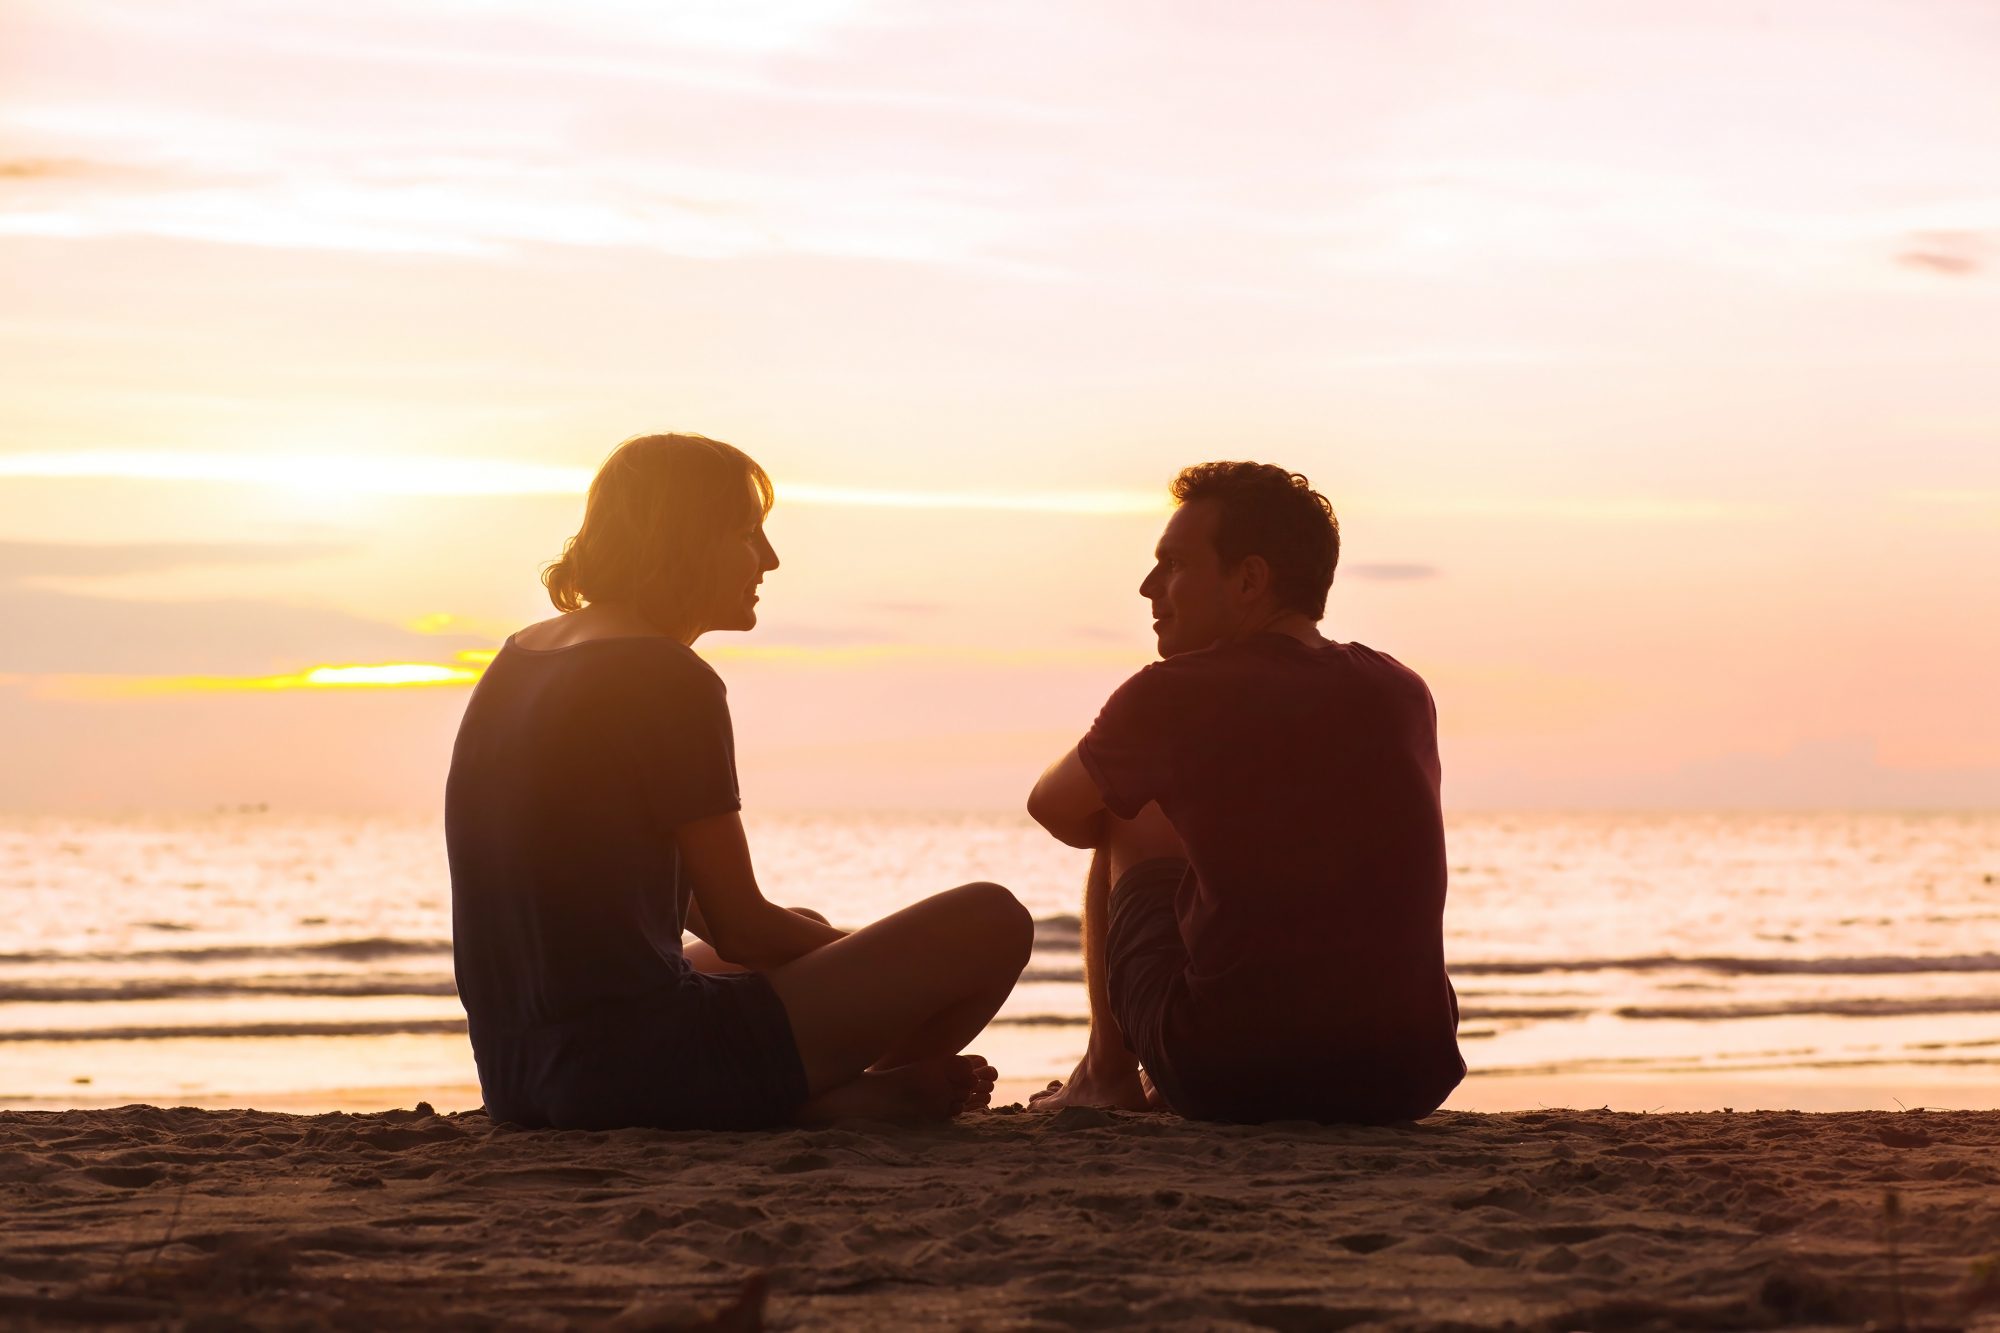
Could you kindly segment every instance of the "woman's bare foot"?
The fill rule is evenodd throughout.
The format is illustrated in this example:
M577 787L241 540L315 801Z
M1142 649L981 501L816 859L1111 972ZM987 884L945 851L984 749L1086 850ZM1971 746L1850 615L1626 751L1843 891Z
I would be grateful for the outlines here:
M997 1072L979 1056L949 1055L913 1063L889 1070L868 1072L805 1103L795 1117L799 1124L822 1125L849 1119L943 1121L971 1109L988 1107Z
M1056 1111L1068 1106L1089 1106L1128 1110L1143 1110L1148 1108L1148 1100L1136 1065L1127 1064L1108 1067L1086 1055L1068 1080L1052 1081L1045 1090L1030 1097L1029 1109L1036 1111Z

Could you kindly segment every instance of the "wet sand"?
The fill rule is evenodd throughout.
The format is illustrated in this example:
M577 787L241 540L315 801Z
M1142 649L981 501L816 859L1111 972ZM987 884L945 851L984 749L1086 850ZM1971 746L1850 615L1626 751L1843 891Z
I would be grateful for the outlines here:
M937 1128L862 1127L763 1134L523 1132L422 1108L365 1115L131 1108L0 1113L0 1328L49 1324L168 1327L668 1329L714 1327L1608 1329L1927 1326L2000 1329L2000 1112L1630 1114L1560 1110L1497 1114L1443 1113L1416 1127L1209 1126L1161 1115L989 1113Z

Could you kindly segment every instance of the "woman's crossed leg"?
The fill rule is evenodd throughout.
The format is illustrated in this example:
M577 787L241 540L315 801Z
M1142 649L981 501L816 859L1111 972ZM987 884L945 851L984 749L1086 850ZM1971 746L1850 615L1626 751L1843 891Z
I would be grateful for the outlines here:
M940 893L765 973L786 1008L810 1091L798 1119L810 1123L857 1116L943 1118L989 1103L995 1073L983 1059L958 1053L983 1029L1011 991L1026 963L1033 943L1033 920L1011 893L994 883L973 883Z

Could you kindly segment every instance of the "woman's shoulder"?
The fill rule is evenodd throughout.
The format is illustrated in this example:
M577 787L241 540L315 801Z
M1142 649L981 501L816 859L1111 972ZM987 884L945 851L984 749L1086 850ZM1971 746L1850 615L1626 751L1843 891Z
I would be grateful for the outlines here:
M619 607L591 605L531 624L517 631L506 640L508 644L528 652L553 652L594 642L634 640L658 640L671 644L678 643L635 614Z
M561 617L520 630L505 641L493 665L506 673L564 677L588 682L590 688L616 692L626 682L645 692L657 691L662 685L722 692L722 680L696 652L673 637L657 634L567 633Z

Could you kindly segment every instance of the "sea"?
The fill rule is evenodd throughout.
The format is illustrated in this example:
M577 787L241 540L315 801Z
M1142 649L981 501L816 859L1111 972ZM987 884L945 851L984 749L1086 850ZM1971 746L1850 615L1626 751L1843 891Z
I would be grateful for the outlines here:
M1461 1043L1471 1072L1447 1106L1475 1110L1608 1106L1618 1110L1988 1108L2000 1106L2000 814L1461 814L1448 820L1447 961L1461 1000ZM451 967L450 894L442 832L435 820L313 817L246 809L168 818L0 818L0 1107L49 1109L134 1103L363 1111L427 1101L441 1110L480 1104ZM855 927L955 883L990 879L1010 886L1037 919L1036 949L1021 984L975 1047L1002 1070L1001 1097L1022 1096L1072 1067L1087 1034L1077 918L1085 860L1015 815L769 815L745 820L766 895Z

